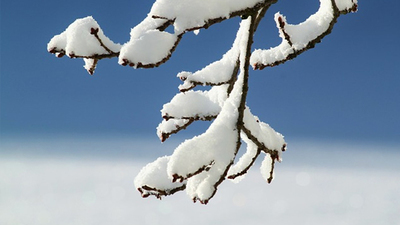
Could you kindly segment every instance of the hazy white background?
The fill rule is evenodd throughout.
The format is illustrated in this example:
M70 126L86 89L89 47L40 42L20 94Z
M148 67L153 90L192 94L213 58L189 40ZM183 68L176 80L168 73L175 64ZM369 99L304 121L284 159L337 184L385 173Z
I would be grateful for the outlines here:
M309 141L293 141L290 150L284 157L284 161L276 166L276 178L271 184L267 184L259 172L259 163L251 170L244 180L237 184L227 181L221 185L217 194L207 206L193 203L183 191L160 201L152 197L143 200L132 184L134 177L145 164L154 160L152 154L145 156L144 152L158 146L144 140L135 140L122 138L110 139L56 139L44 142L38 139L21 142L6 141L1 144L2 154L0 158L0 224L13 225L45 225L49 224L94 225L141 224L145 225L170 224L308 224L356 225L381 224L400 225L400 174L398 146L381 146L370 144L336 143ZM172 150L174 144L165 144L164 148ZM130 151L133 146L142 150L134 152ZM67 150L62 153L53 149Z

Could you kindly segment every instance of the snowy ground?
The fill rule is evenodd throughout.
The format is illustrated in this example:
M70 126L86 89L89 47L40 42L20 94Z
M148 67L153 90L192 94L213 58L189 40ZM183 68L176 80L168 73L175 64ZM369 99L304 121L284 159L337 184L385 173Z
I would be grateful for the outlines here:
M45 225L50 224L65 225L119 225L136 224L140 225L219 224L223 225L248 224L256 225L260 224L351 225L385 224L390 225L400 225L400 156L399 145L382 146L378 145L339 144L317 142L295 141L289 145L289 150L284 155L284 161L276 167L276 178L269 186L262 178L258 170L259 164L238 184L227 181L222 184L217 194L207 206L192 203L184 192L159 200L154 198L142 199L133 186L133 180L141 167L155 158L144 153L145 147L143 151L131 151L135 147L148 146L145 141L104 140L95 142L91 140L54 140L50 142L34 140L19 141L15 140L2 141L0 152L0 225ZM115 151L108 152L111 147Z

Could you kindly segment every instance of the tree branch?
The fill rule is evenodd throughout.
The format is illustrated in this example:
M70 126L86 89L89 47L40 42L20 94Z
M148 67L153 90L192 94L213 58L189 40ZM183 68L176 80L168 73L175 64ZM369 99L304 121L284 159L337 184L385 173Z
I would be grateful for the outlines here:
M156 196L156 198L161 199L161 196L166 196L171 195L179 191L181 191L185 189L186 188L186 184L181 184L183 185L173 189L168 189L164 190L155 188L156 187L152 187L145 185L143 186L138 188L138 190L141 194L143 198L146 198L152 195Z
M246 100L248 89L249 67L250 61L249 63L251 52L251 46L252 46L256 23L255 22L257 11L249 13L251 17L247 35L247 44L244 50L239 53L241 54L245 54L245 56L241 56L239 60L245 60L241 64L240 68L243 75L241 99L238 108L238 116L236 124L237 138L236 144L236 148L234 152L235 157L240 148L241 144L240 137L240 133L242 129L244 124L243 120ZM231 166L234 164L234 156L230 163L228 164L218 180L214 183L213 187L213 192L209 197L205 199L196 197L202 204L207 204L209 200L214 196L219 186L226 177ZM196 201L196 198L193 200Z
M248 163L246 167L245 167L241 170L238 172L231 174L230 174L226 177L229 179L234 179L240 176L241 176L245 175L248 171L253 165L261 152L261 150L259 147L256 152L253 157L252 157L250 162Z
M267 67L272 67L277 65L282 64L296 57L302 53L310 49L315 47L316 44L321 42L321 41L326 35L330 34L338 18L342 14L344 14L357 11L357 5L354 1L352 7L343 10L339 10L336 4L335 0L331 0L332 15L333 16L328 26L325 31L321 32L318 36L308 41L307 45L304 47L299 49L294 47L294 43L290 35L286 30L286 26L287 24L284 17L280 15L276 18L276 22L280 31L283 33L284 38L291 48L291 53L289 53L282 59L268 62L264 63L263 61L252 56L252 65L255 70L259 69L261 70ZM272 56L274 54L273 52L279 49L275 48L267 50L256 50L258 56L262 52L266 54L270 51ZM290 52L288 48L286 51Z
M204 28L205 30L212 25L234 17L252 14L256 11L263 8L267 6L267 8L278 0L266 0L263 2L257 3L255 6L231 12L229 16L225 17L209 18L202 26L190 27L186 29L180 33L176 34L177 38L175 42L169 50L167 55L162 59L152 63L135 62L129 61L131 60L125 58L121 59L120 64L124 66L128 66L136 68L152 68L157 67L164 63L168 61L172 55L172 54L176 49L183 35L188 32ZM151 15L151 18L156 19L162 19L167 21L157 28L160 31L164 31L168 26L173 24L176 18L172 19L157 15Z

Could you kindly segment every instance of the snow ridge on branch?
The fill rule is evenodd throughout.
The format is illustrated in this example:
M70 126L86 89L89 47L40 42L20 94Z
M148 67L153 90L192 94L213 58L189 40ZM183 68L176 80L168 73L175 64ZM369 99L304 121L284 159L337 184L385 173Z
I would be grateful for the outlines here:
M122 45L116 44L106 37L96 21L91 17L76 20L62 33L53 37L47 47L48 51L59 57L66 55L72 58L84 58L86 70L92 75L99 60L106 58L118 57L121 65L137 68L150 68L158 66L169 59L186 32L208 27L231 17L240 16L242 19L233 46L220 59L193 73L184 71L176 76L183 82L178 88L180 92L173 97L169 103L164 104L161 113L163 120L157 128L157 134L162 142L197 121L213 121L204 133L187 140L180 144L170 156L161 157L145 166L135 178L134 184L143 197L154 196L160 198L185 190L192 200L205 204L215 195L220 184L227 179L237 182L245 175L262 153L265 155L260 168L262 176L269 184L274 178L275 162L282 162L282 155L286 148L286 143L283 136L250 112L250 108L246 103L250 65L256 70L281 64L299 55L321 41L323 37L330 33L339 15L357 11L357 0L320 0L320 9L301 24L294 25L288 24L286 18L279 13L275 13L275 19L282 41L280 45L269 49L259 49L252 52L253 37L261 20L270 6L278 0L202 0L157 0L146 18L131 30L130 41ZM194 90L198 85L211 87L208 91ZM242 143L246 144L245 152L237 159ZM170 26L174 26L174 34L164 31Z
M98 61L104 58L110 58L117 57L122 46L113 42L107 37L104 34L97 22L90 16L89 17L78 19L74 22L62 33L53 37L47 45L47 50L58 57L63 57L65 54L71 58L83 58L85 62L84 68L92 75L93 74Z
M209 91L194 91L179 87L182 92L177 94L169 103L165 104L161 111L164 121L158 126L158 134L161 140L165 141L176 127L176 132L180 131L182 126L186 126L197 120L214 120L206 132L191 139L187 140L177 147L167 163L167 172L169 176L170 182L186 182L186 192L194 200L206 204L215 194L219 185L227 178L238 180L237 177L243 176L254 163L259 154L263 152L268 156L270 167L264 166L262 173L268 182L272 181L273 165L276 160L281 161L281 153L285 150L286 144L282 136L252 114L245 104L247 89L248 71L252 38L255 27L255 22L258 15L257 11L252 15L242 21L233 46L220 60L195 73L183 72L177 76L186 83L191 80L189 84L194 84L193 80L204 85L212 86ZM147 174L142 173L137 176L136 186L144 197L151 195L161 196L164 192L147 192L143 187L147 185L145 180L141 181L141 177ZM247 152L234 164L235 158L241 146L241 139L247 143ZM221 67L224 67L220 80L215 81ZM162 186L151 189L164 190Z
M233 17L240 16L259 9L265 5L269 5L277 0L251 0L247 1L237 0L226 0L220 1L208 0L204 1L192 0L176 0L172 1L166 0L157 0L146 18L131 30L130 34L131 36L130 41L121 46L112 42L109 38L105 36L95 20L91 17L82 18L75 21L61 34L54 37L48 44L48 51L58 57L62 57L66 54L71 58L83 58L85 61L85 67L91 75L93 74L97 63L100 59L118 57L118 61L120 65L136 68L150 68L157 67L164 63L169 59L179 43L182 37L186 32L208 27L212 25ZM93 30L99 29L100 38L98 41L88 35ZM103 41L105 46L112 50L113 54L108 54L99 42L99 40ZM173 24L175 32L171 34L164 30ZM195 9L195 13L187 10ZM223 7L221 6L231 5L231 7Z
M314 47L317 43L321 42L322 38L330 33L340 14L344 14L357 11L357 4L356 0L350 0L344 1L336 0L320 0L320 7L318 11L302 23L295 25L288 24L286 18L282 14L278 13L275 14L275 21L279 30L279 35L282 39L281 44L273 48L266 50L261 50L259 49L254 51L251 58L251 64L254 69L262 69L266 67L272 67L283 63L294 58L303 52Z

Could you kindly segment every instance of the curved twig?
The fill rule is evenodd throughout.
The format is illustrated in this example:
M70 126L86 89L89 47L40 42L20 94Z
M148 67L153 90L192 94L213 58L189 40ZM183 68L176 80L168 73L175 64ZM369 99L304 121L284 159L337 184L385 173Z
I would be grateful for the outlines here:
M333 17L328 26L326 30L312 40L310 40L306 46L301 49L297 49L293 48L294 43L292 41L290 35L286 32L285 28L286 24L283 17L279 15L277 23L280 30L283 34L284 38L287 42L292 48L292 53L289 54L283 59L267 63L266 64L261 62L256 62L252 65L255 70L259 69L260 71L266 67L273 67L286 62L290 60L295 58L302 53L310 49L314 48L317 43L320 43L323 38L329 34L330 34L338 18L342 14L346 14L350 12L354 12L357 11L357 4L353 3L352 7L348 9L340 11L337 6L335 0L331 0L331 4L333 12Z

